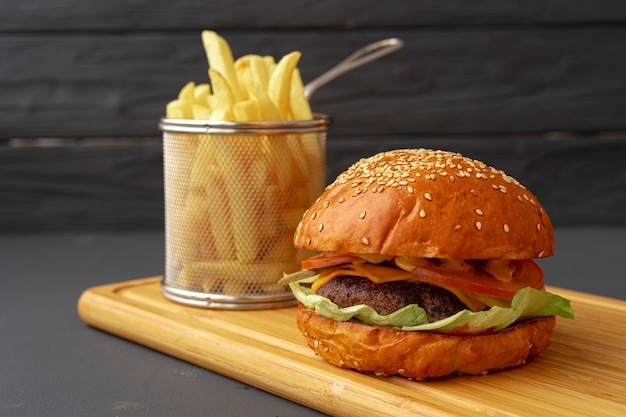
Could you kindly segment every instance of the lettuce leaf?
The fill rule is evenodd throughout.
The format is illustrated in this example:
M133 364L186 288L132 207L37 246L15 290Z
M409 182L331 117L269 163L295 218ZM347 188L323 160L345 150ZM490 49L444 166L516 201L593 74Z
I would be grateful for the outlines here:
M574 318L574 311L571 306L569 300L549 292L528 287L520 290L514 296L510 307L501 307L495 306L485 311L475 312L464 310L444 319L428 324L426 311L416 304L409 305L388 315L380 315L372 307L365 305L358 305L341 308L327 298L313 293L310 288L310 284L314 282L318 276L314 271L300 271L293 274L286 275L279 281L279 285L288 285L297 300L306 306L315 310L321 316L338 321L357 320L367 325L389 327L407 331L414 331L433 330L444 333L453 332L476 333L491 329L499 330L505 328L515 322L537 317L548 316L560 316L566 318Z

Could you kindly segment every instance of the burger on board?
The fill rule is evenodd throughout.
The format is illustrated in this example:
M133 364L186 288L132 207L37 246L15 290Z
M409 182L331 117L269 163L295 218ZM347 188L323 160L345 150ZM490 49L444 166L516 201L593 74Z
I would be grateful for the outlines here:
M299 302L297 324L310 347L317 353L335 365L377 375L398 375L419 380L457 373L478 374L522 364L527 358L543 351L550 343L557 316L573 318L574 313L568 300L544 290L543 272L532 259L552 256L554 248L554 231L549 217L535 195L513 178L483 163L452 152L423 149L404 149L380 153L359 161L337 177L303 216L294 236L294 246L320 252L302 262L302 270L283 277L279 284L288 284Z

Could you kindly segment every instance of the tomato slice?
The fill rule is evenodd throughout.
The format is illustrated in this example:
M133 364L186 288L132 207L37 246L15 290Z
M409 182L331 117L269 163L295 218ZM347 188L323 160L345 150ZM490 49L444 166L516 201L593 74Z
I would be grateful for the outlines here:
M511 300L516 292L521 289L527 287L542 289L544 284L543 272L534 261L528 259L524 260L510 260L510 264L512 275L511 279L502 279L490 274L484 269L478 266L462 271L440 267L431 262L425 263L421 262L410 271L419 277L419 280L433 284L451 287L467 292L492 296Z
M306 259L301 262L301 268L304 270L318 269L333 266L349 263L362 260L359 256L349 253L344 253L324 252Z

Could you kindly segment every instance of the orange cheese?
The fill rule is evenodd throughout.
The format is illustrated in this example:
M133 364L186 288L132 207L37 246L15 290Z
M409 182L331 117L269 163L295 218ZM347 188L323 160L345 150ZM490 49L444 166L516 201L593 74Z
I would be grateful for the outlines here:
M313 293L317 293L318 289L335 278L341 276L354 276L367 278L373 282L379 284L394 281L400 281L415 282L420 281L419 276L398 268L359 262L346 265L342 265L337 269L323 271L318 278L312 285L311 289ZM458 298L472 311L480 311L488 306L484 303L457 289L440 285L440 287L452 292Z

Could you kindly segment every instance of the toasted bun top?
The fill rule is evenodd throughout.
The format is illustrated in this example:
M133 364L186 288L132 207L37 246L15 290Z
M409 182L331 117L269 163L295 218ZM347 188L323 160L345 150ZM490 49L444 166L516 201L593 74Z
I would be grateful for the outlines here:
M554 232L549 217L536 197L516 180L499 170L456 153L423 149L405 149L384 152L359 161L337 177L304 215L296 230L294 241L296 247L320 251L367 253L455 259L526 259L553 256Z

